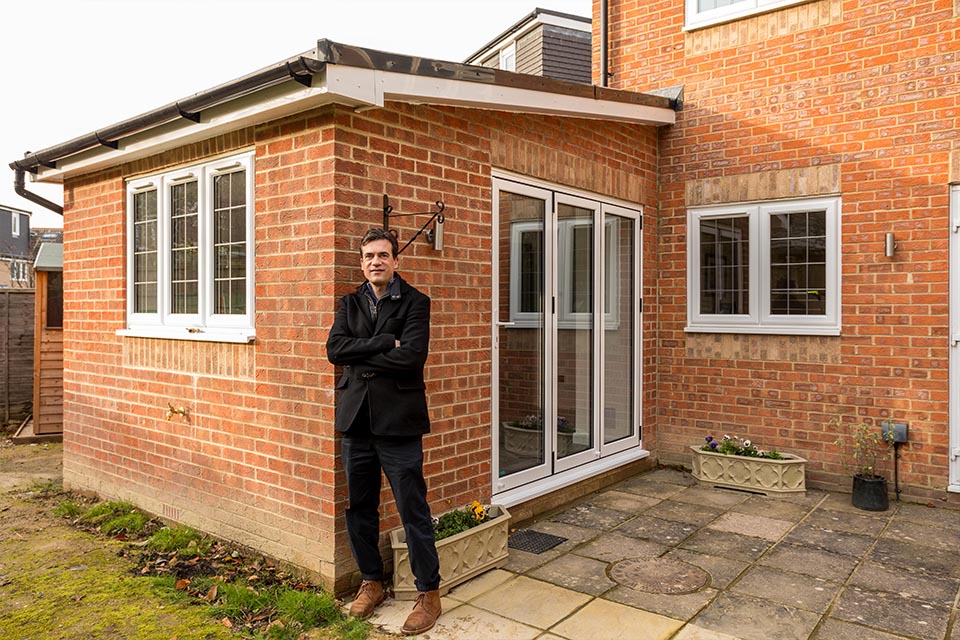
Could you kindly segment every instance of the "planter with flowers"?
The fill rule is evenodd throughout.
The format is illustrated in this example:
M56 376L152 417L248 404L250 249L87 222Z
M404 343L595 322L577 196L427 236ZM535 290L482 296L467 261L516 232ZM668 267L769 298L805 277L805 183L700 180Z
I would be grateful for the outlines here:
M495 505L485 508L475 500L469 507L448 512L434 519L436 546L439 558L441 579L440 594L444 595L452 588L491 569L504 566L508 559L508 541L510 514L504 507ZM410 564L404 529L392 530L390 536L393 555L393 581L395 598L403 600L413 600L418 596Z
M543 420L540 414L532 414L524 417L520 420L502 423L503 435L503 445L506 451L523 456L540 457L543 447ZM564 416L557 416L557 449L559 458L569 454L572 450L573 436L576 429Z
M703 446L691 446L693 474L701 483L773 496L779 496L805 493L805 459L794 455L781 453L774 450L763 450L758 448L749 440L724 435L719 441L708 435Z

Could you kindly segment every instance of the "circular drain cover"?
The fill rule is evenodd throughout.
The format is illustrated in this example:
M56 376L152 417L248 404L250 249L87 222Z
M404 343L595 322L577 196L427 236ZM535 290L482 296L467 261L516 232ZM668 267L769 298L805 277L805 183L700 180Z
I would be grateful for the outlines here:
M633 558L618 562L609 570L610 578L624 586L645 592L663 594L684 594L698 591L706 585L709 578L708 573L696 566L672 558Z

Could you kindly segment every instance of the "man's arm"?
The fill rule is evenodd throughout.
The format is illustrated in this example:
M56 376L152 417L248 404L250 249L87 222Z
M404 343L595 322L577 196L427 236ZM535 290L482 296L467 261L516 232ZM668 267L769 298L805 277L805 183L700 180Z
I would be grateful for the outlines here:
M395 336L383 334L367 338L359 338L355 337L349 327L347 309L347 301L345 297L340 302L331 331L326 344L328 360L335 365L353 365L364 364L369 357L393 349L395 344Z
M370 356L357 363L365 368L380 373L393 374L413 373L419 375L426 361L429 349L430 317L430 298L421 294L412 303L407 315L405 323L400 335L384 334L391 342L391 347L395 340L399 341L399 346Z

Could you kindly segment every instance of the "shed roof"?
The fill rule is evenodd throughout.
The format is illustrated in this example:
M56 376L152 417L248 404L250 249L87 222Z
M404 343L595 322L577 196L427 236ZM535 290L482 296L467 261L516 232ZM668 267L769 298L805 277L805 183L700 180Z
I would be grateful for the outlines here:
M34 264L35 271L63 271L63 245L58 243L42 243L38 251Z
M71 140L29 154L10 163L12 169L31 172L35 181L62 182L64 178L130 161L247 126L332 103L355 108L381 107L388 101L455 106L626 122L654 126L674 124L676 104L666 97L562 81L464 64L391 53L320 40L315 48L255 72Z

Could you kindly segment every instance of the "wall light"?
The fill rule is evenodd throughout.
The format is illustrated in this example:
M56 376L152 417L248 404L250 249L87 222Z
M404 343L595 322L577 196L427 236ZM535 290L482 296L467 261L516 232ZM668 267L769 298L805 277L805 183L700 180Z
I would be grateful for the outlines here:
M884 248L885 257L889 258L893 258L895 254L895 251L898 245L892 232L887 232L885 235L885 250Z

